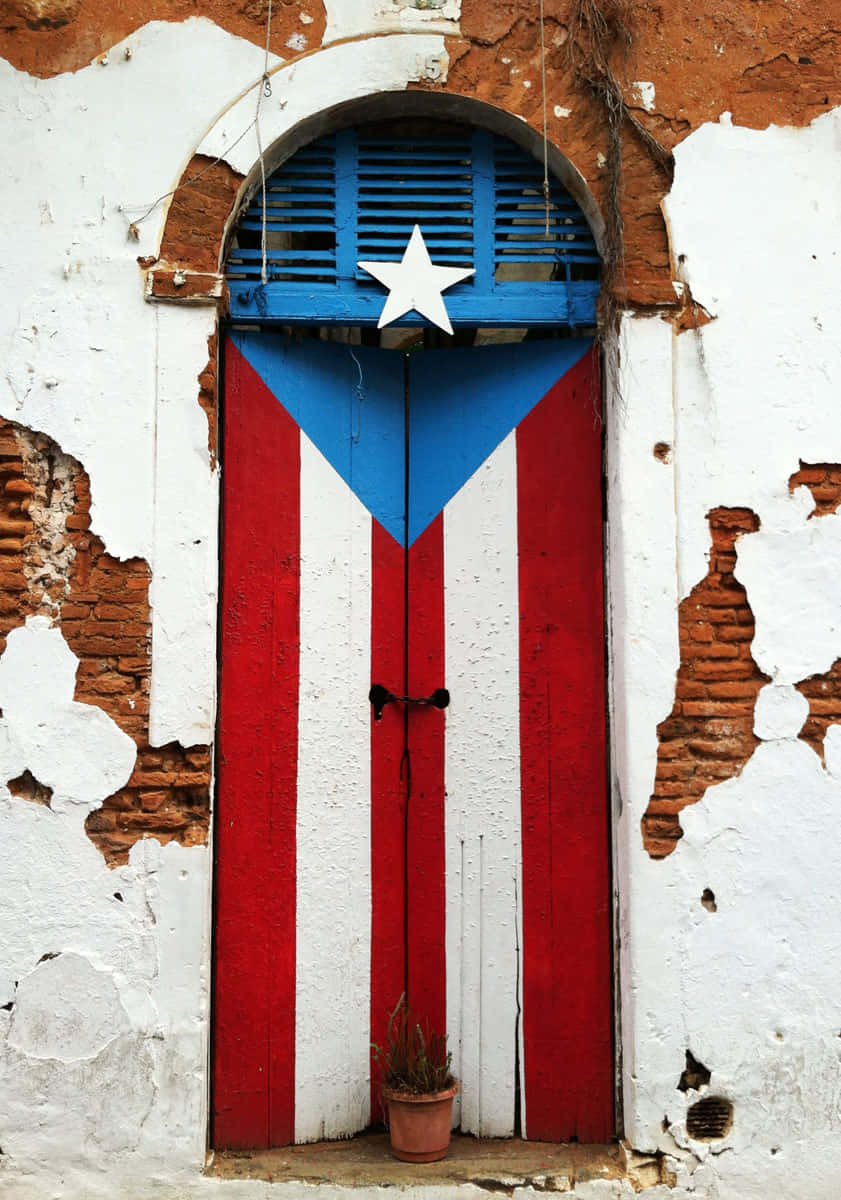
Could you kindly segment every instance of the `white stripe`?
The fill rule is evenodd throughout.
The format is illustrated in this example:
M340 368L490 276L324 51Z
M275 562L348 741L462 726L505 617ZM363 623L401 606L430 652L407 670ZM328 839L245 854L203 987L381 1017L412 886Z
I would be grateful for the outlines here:
M451 695L446 727L446 924L448 1032L461 1085L461 1129L480 1136L508 1136L514 1132L516 1051L518 1028L517 900L521 860L516 445L513 431L444 509L445 634L446 679Z
M370 722L368 697L371 656L371 519L364 507L306 436L301 433L301 483L300 674L297 827L297 922L295 1140L299 1142L346 1136L364 1128L369 1120L370 966L371 954L370 801Z

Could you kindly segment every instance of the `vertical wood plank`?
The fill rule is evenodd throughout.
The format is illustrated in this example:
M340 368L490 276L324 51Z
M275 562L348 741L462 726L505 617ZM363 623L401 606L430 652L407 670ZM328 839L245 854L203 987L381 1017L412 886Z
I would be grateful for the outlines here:
M298 712L299 502L300 449L298 428L229 340L226 345L226 418L223 466L224 523L223 528L222 642L216 839L216 915L214 1008L213 1143L218 1148L246 1149L291 1142L294 1135L295 917L295 825Z
M517 529L516 522L516 442L512 431L449 503L444 514L446 669L451 698L446 727L447 964L448 1030L461 1082L461 1131L485 1137L502 1137L514 1134L519 999L518 990L518 901L521 848L520 807Z
M606 771L602 552L601 437L592 406L599 394L596 353L592 351L577 363L528 415L517 429L523 866L523 1031L526 1133L531 1140L604 1142L614 1133L613 1116L609 853Z
M349 1136L369 1124L369 1101L371 923L370 724L368 696L371 660L371 517L352 490L305 433L301 435L301 526L300 687L298 739L296 1003L296 1060L295 1141L302 1142ZM327 377L338 411L343 395Z
M372 895L371 1044L385 1045L388 1019L405 987L405 870L404 847L405 788L402 776L405 718L403 707L393 703L386 705L378 722L371 711L371 851ZM405 551L375 519L372 523L372 554L373 570L372 597L371 680L400 695L406 694L404 597ZM372 1055L371 1088L372 1120L381 1119L380 1082Z
M446 1030L444 766L445 711L431 707L410 706L407 745L410 771L407 828L407 884L408 892L407 939L408 995L411 1006L438 1031ZM408 550L409 615L408 642L408 694L420 698L445 685L444 670L443 525L443 518L440 513Z

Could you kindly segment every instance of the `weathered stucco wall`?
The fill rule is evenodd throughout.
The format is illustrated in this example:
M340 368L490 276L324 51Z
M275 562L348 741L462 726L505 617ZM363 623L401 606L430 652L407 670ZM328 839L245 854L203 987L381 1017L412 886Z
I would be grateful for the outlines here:
M841 457L841 302L836 241L841 221L841 85L831 4L733 3L630 6L631 58L611 60L633 116L674 155L674 174L624 125L625 262L615 286L621 317L618 375L608 371L607 445L615 844L624 1127L633 1147L665 1153L678 1182L652 1195L830 1199L841 1173L840 853L833 826L841 795L841 712L836 665L841 656L841 516L833 490ZM7 165L0 229L3 268L0 472L0 633L0 942L0 1188L15 1196L36 1196L46 1168L62 1195L113 1195L113 1173L198 1191L206 1134L210 903L209 756L215 713L217 542L213 304L148 304L141 265L214 274L228 212L257 155L253 123L267 6L208 0L189 21L178 5L147 3L130 19L112 5L19 0L0 30L0 87ZM327 2L274 5L273 90L262 111L266 146L329 106L407 86L475 97L541 127L537 4ZM609 204L608 133L602 105L572 68L566 45L584 6L546 0L550 135L605 212ZM688 1137L686 1113L702 1094L731 1101L732 1131L714 1144ZM175 186L196 154L207 183L143 214ZM687 1052L710 1074L687 1072Z

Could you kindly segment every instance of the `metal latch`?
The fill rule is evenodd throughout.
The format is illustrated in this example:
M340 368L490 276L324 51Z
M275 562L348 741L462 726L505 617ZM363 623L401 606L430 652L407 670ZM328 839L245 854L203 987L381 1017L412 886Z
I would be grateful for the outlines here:
M398 696L390 692L387 688L380 684L375 684L370 688L369 699L373 707L375 722L381 719L384 707L389 703L396 703L408 705L430 706L440 709L444 709L449 705L450 699L449 691L445 688L437 688L427 697L416 698L405 696Z

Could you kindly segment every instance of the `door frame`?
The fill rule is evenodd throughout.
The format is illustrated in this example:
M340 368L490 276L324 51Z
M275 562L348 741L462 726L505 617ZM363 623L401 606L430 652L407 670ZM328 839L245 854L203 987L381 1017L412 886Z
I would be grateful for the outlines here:
M608 807L611 845L605 847L608 858L612 907L612 944L613 948L612 999L614 1018L615 1111L617 1134L622 1131L622 1107L621 1040L619 1034L619 973L617 928L618 894L615 877L616 854L615 781L613 770L609 769L607 793L604 800ZM610 565L606 532L608 509L608 500L605 494L603 501L604 533L603 541L605 638L604 643L606 667L605 677L607 704L604 716L609 767L612 763L612 748L610 715L613 678L611 670L610 585ZM460 119L465 120L465 107L472 110L473 117L481 108L485 127L499 129L503 125L505 136L511 137L516 128L519 143L535 142L532 131L515 126L514 119L471 101L463 102L457 97L446 96L436 98L444 103L434 106L437 116L442 110L457 111ZM306 135L300 125L295 132L295 136L285 140L282 146L275 144L270 153L274 161L282 161L301 145L311 139L313 127L329 128L331 114L319 114L316 118L302 124L308 127ZM378 114L382 104L374 98L370 98L355 107L360 120L369 119L372 111ZM579 197L584 183L575 175L571 167L553 148L553 169L560 161L566 165L563 171L567 185L570 178L574 179ZM424 97L416 97L407 107L416 111L427 110ZM603 458L602 475L603 491L607 492L604 459L607 446L603 428ZM598 210L586 192L588 218L592 212L598 218ZM220 626L217 662L221 671L222 658L221 631ZM224 422L225 406L223 398L219 406L221 426ZM610 377L609 372L602 372L602 391L604 396L606 380ZM214 908L213 935L215 939L216 920L215 915L216 890L214 887ZM322 324L341 324L339 320L331 321L315 319ZM225 568L220 553L220 581ZM220 505L220 527L225 518ZM220 378L223 369L222 356L220 352ZM228 326L223 323L219 333L224 333ZM601 221L595 223L597 238ZM214 972L216 959L214 950L212 958ZM488 119L488 111L493 115Z

